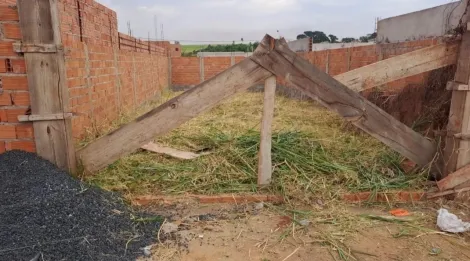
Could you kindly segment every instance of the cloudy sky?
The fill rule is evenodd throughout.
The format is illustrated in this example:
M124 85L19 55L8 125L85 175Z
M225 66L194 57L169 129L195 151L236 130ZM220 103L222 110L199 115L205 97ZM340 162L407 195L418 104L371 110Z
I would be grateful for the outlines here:
M164 38L170 40L179 40L183 43L189 43L239 40L244 37L245 41L254 40L260 40L266 33L291 39L295 39L296 35L306 30L317 30L340 37L357 37L373 32L376 17L385 18L398 15L452 2L454 0L96 0L118 13L119 31L127 33L127 21L130 21L134 36L141 37L147 37L150 31L152 39L155 37L154 16L157 16L158 24L164 23ZM160 27L158 33L160 38Z

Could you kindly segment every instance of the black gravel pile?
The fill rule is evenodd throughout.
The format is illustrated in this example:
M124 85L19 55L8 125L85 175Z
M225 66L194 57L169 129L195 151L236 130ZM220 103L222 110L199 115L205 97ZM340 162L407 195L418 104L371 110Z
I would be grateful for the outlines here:
M37 157L35 154L17 151L13 151L0 155L0 260L10 261L35 260L41 261L74 260L134 260L144 253L142 248L153 244L160 224L159 219L134 212L126 205L118 195L93 187L88 186L60 170L47 161Z

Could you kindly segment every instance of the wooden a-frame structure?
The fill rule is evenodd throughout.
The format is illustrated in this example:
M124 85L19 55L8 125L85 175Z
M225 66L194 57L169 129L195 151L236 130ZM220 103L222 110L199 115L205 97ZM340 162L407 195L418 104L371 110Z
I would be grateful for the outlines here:
M443 44L423 49L389 59L339 75L334 78L321 71L289 49L285 41L275 39L267 35L252 56L235 65L214 77L187 91L143 115L134 121L91 143L77 152L78 157L87 172L93 172L101 169L123 156L132 153L153 139L170 131L216 105L223 100L252 86L266 81L267 88L263 118L262 137L260 159L260 184L266 184L270 178L270 124L273 104L275 84L275 76L285 79L288 85L301 91L329 109L334 111L359 128L368 133L402 155L422 167L432 162L438 153L435 144L397 120L364 98L357 91L376 87L395 80L451 65L456 63L458 45L451 43Z

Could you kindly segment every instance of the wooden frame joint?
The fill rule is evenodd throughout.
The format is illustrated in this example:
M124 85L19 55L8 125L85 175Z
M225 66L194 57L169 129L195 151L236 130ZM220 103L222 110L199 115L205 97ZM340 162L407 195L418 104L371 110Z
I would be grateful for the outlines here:
M446 89L450 91L470 91L469 85L460 83L458 82L453 81L449 81L447 84Z
M13 48L15 52L20 53L56 53L60 50L64 50L62 45L50 44L33 44L17 43L13 43Z
M21 122L26 122L45 121L51 121L60 120L69 119L73 117L73 113L57 113L57 114L37 115L20 115L18 116L18 120Z
M470 133L456 133L458 134L454 134L453 136L458 139L465 140L467 141L470 140Z

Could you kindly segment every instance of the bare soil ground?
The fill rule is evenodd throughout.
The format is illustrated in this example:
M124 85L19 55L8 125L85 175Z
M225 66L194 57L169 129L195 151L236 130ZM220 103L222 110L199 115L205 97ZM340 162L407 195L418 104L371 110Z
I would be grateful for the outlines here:
M470 260L470 234L455 235L439 232L435 225L436 211L440 204L424 204L417 206L404 206L413 214L409 217L403 218L404 222L376 220L372 217L390 216L384 206L361 207L357 206L345 206L340 216L327 218L316 218L320 216L328 217L328 209L320 210L301 220L295 220L295 211L288 212L292 214L283 215L282 206L254 204L225 205L221 204L201 205L190 202L182 202L169 206L155 206L150 207L156 214L167 214L168 218L159 235L161 243L152 247L152 257L143 260L150 261L159 260L210 261L221 260L246 261L297 260L323 260L327 261L346 260ZM470 209L464 204L452 203L452 206L445 206L465 220L470 220ZM176 225L174 231L164 231L168 224ZM299 214L309 210L296 210Z

